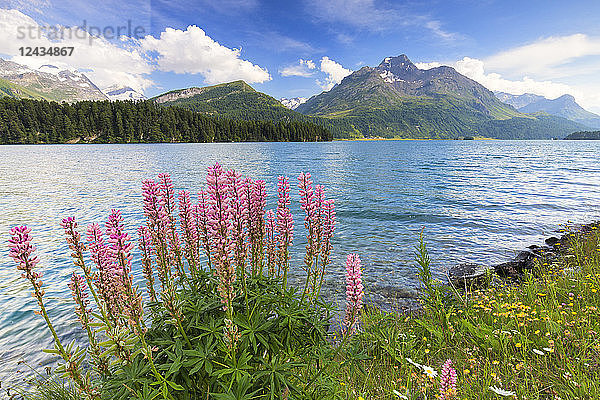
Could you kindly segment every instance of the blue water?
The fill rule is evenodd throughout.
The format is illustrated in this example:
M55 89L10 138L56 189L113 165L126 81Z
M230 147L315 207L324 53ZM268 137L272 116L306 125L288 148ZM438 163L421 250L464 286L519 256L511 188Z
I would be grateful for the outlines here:
M469 261L492 263L504 261L525 246L540 242L567 222L584 223L600 217L600 141L346 141L328 143L286 143L0 146L0 330L0 381L14 383L29 373L28 366L16 364L20 359L38 370L48 361L39 351L52 344L39 316L34 315L35 304L26 282L19 278L6 246L9 228L20 223L30 225L45 274L46 299L59 332L68 339L81 337L81 333L73 317L67 280L73 269L59 223L64 216L75 215L82 225L104 221L111 207L122 210L132 234L142 220L140 181L163 172L170 172L178 189L189 189L194 193L203 186L207 166L217 161L252 177L266 180L271 197L268 206L273 208L276 177L283 174L291 177L294 193L292 197L296 229L293 250L298 261L303 255L301 216L295 179L301 171L312 172L315 182L326 185L328 195L336 199L338 222L334 244L333 265L328 276L327 291L331 296L342 291L344 258L350 252L358 252L363 260L367 290L376 293L384 287L414 288L416 284L413 250L422 227L439 277L453 263Z

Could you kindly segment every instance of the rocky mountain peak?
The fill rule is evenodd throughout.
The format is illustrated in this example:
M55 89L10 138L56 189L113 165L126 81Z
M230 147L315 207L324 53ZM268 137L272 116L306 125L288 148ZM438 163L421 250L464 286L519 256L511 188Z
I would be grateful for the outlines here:
M381 62L377 68L379 71L383 70L388 71L396 75L402 75L408 73L413 73L419 70L404 53L396 57L387 57Z

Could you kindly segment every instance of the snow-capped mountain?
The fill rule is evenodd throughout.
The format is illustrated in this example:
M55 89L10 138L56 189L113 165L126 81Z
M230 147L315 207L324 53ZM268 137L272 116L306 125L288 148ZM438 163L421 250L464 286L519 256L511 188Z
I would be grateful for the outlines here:
M111 101L124 100L132 100L136 101L141 100L146 100L146 97L142 94L136 91L130 87L124 87L116 85L113 85L104 89L103 92Z
M286 107L293 110L295 109L301 104L305 103L308 99L309 98L301 97L296 97L294 98L281 98L279 101Z
M21 87L37 92L49 100L73 102L83 100L106 100L107 96L84 74L75 70L61 69L52 65L43 65L37 69L33 69L21 64L14 62L0 59L0 77Z
M600 128L600 115L595 114L586 110L579 105L573 96L566 94L554 99L549 99L535 94L527 93L520 95L514 95L502 92L494 92L496 96L502 101L513 106L522 113L530 113L543 112L570 120L587 126L596 129Z

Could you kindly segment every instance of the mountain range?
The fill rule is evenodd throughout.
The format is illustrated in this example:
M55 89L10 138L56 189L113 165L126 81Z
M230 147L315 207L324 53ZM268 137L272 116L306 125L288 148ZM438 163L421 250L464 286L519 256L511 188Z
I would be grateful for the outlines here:
M335 119L343 119L354 128L355 134L365 136L391 137L454 138L462 136L477 136L508 139L525 138L544 138L563 137L570 132L585 129L584 125L545 113L526 114L499 100L493 93L477 82L462 75L452 68L445 66L424 70L417 68L405 54L395 57L387 57L376 67L364 67L346 77L329 91L312 97L296 109L300 113Z
M143 95L128 87L111 86L102 90L97 86L83 73L75 70L61 69L56 66L47 64L34 69L18 63L6 60L0 58L0 96L6 96L18 98L30 98L61 102L73 102L85 100L122 100L131 99L135 100L146 99Z
M586 110L578 104L573 96L566 94L554 99L548 99L542 96L528 93L520 95L514 95L502 92L494 92L497 97L502 101L511 105L521 112L526 113L544 112L553 115L565 118L572 121L585 125L591 128L600 128L600 115L595 114Z
M569 95L551 101L534 95L513 96L503 93L493 93L477 82L446 66L424 70L417 68L405 54L395 57L387 57L376 67L364 67L350 74L330 90L309 98L276 99L256 90L242 80L205 87L194 87L170 91L149 100L164 107L173 106L204 114L233 120L313 123L326 128L337 138L383 137L388 138L457 138L469 136L505 139L561 138L572 132L589 129L597 116L580 108ZM49 64L36 69L0 59L0 96L72 102L83 100L145 100L144 96L131 88L114 86L101 90L82 72L60 69ZM548 102L558 106L549 107Z

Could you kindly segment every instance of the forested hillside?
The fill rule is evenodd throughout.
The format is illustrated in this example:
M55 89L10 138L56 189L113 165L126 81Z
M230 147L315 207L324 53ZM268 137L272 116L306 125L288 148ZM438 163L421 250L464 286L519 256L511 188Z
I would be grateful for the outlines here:
M332 140L332 135L328 130L318 125L294 121L285 122L261 121L236 121L229 119L208 116L178 107L162 107L151 101L134 102L130 101L84 101L71 104L24 99L0 98L0 144L33 143L74 143L79 142L112 143L190 142L278 141L317 141Z

